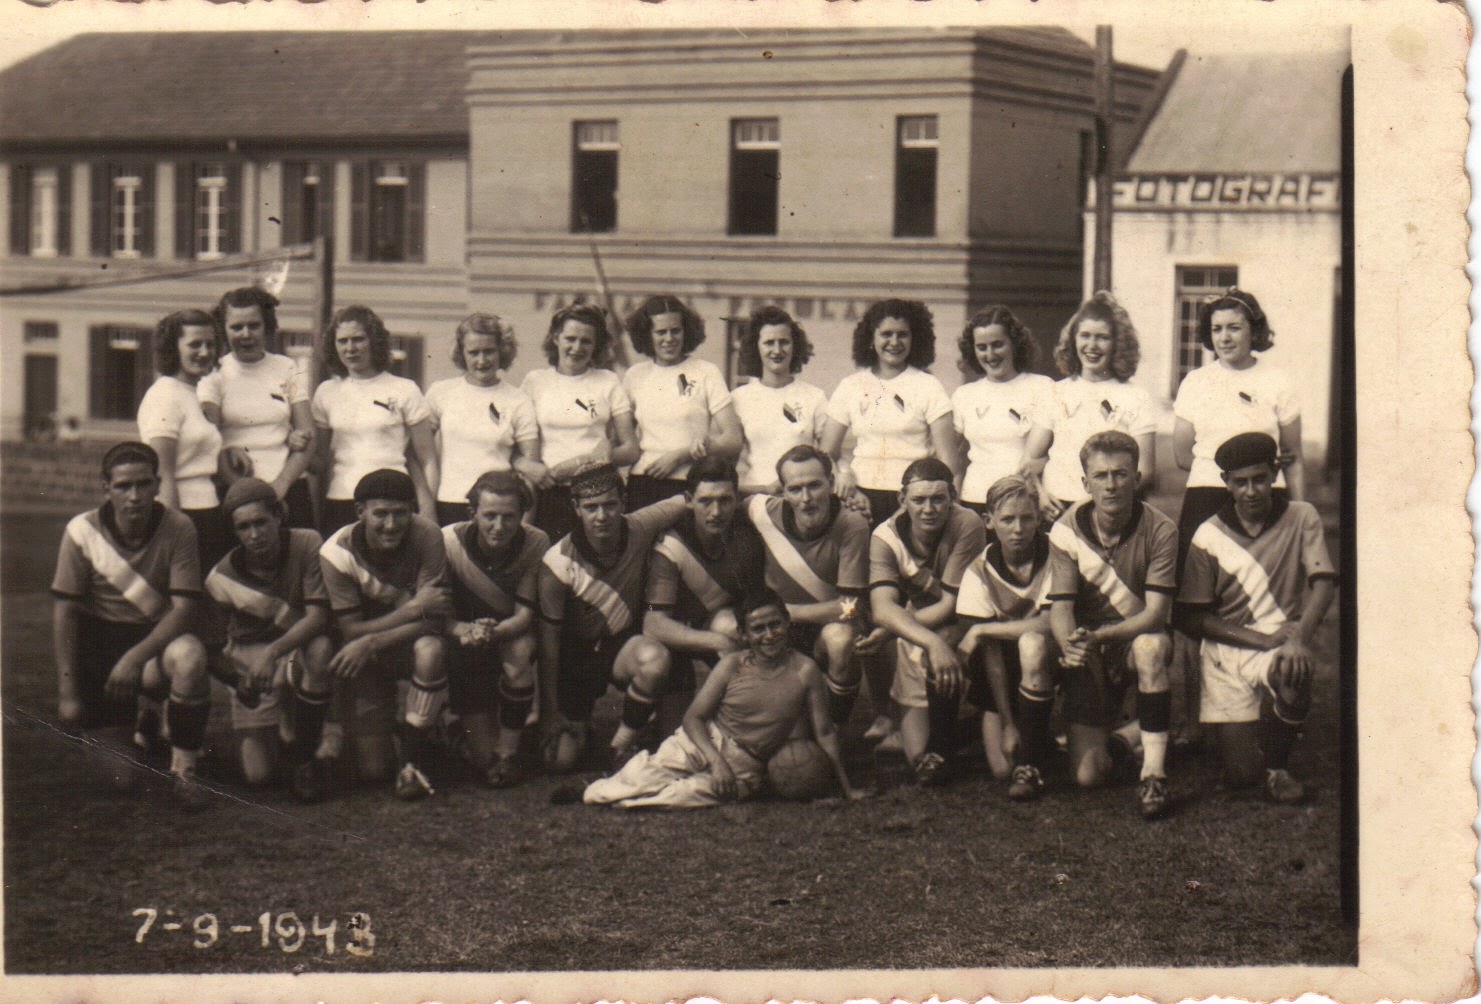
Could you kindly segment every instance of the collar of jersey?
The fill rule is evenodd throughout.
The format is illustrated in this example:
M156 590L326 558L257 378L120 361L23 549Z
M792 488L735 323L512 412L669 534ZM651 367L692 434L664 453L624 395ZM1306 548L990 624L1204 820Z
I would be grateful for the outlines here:
M106 532L119 544L123 544L124 540L116 521L114 510L111 501L106 501L99 509L100 520ZM141 547L153 538L164 518L165 508L162 503L156 502L152 505Z
M1246 530L1243 522L1238 515L1232 493L1218 512L1219 517L1231 530L1248 539L1252 540L1261 536L1280 520L1289 507L1289 502L1285 497L1273 496L1271 511L1268 518L1255 534L1251 535Z
M1099 535L1093 524L1094 501L1089 499L1075 514L1075 519L1083 537L1096 546L1107 550L1101 543ZM1132 518L1115 543L1119 544L1132 537L1136 532L1143 517L1145 503L1138 502L1134 504Z
M986 548L985 561L1006 581L1025 586L1028 583L1021 583L1009 568L1006 563L1001 542L995 539ZM1049 552L1049 542L1047 534L1041 531L1035 535L1032 552L1032 569L1030 580L1037 575L1047 561Z

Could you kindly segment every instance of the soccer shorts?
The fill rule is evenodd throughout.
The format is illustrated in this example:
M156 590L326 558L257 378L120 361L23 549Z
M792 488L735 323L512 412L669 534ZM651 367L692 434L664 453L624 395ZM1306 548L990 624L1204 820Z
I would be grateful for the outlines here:
M112 726L134 726L137 712L137 701L115 701L106 692L107 679L121 657L153 631L154 623L137 624L104 620L82 612L78 617L75 650L78 695L83 711L81 724L84 730ZM145 694L160 701L168 697L168 684Z
M925 648L903 639L896 639L896 664L890 691L890 699L903 708L927 708L927 678L926 655Z
M295 660L299 657L299 652L295 650L277 660L272 688L260 695L256 705L251 707L244 703L236 687L232 688L230 704L230 719L235 732L278 728L282 718L284 703L281 699L282 692L288 684ZM222 653L233 679L246 671L264 645L228 642Z
M683 730L679 729L662 743L654 754L641 751L615 775L597 780L585 789L583 800L588 804L616 804L625 808L699 808L718 804L721 800L715 790L706 757ZM734 774L737 782L737 800L749 797L760 789L766 775L766 762L753 755L714 722L709 722L707 729L712 744Z
M561 714L570 721L580 723L589 722L594 706L611 684L616 658L627 641L636 635L636 631L628 630L616 636L605 636L593 642L563 631L558 667L557 702Z
M1129 686L1135 684L1136 672L1130 661L1130 644L1125 641L1099 646L1085 665L1062 668L1061 688L1064 696L1064 716L1071 723L1094 727L1110 728L1117 721Z
M988 645L998 644L1002 653L1006 675L1006 686L1010 701L1021 685L1022 672L1017 643L1010 641L1000 642L988 640L979 644L968 661L966 700L981 711L1001 714L1005 712L1011 713L1011 709L1000 709L994 699L988 678L984 649Z
M1205 723L1253 722L1259 720L1263 694L1269 690L1269 680L1276 661L1276 651L1261 651L1205 640L1200 649L1202 684L1200 703L1200 720Z
M446 647L449 684L449 706L453 713L462 715L494 712L498 705L498 686L502 673L502 655L498 645L466 647L450 639Z

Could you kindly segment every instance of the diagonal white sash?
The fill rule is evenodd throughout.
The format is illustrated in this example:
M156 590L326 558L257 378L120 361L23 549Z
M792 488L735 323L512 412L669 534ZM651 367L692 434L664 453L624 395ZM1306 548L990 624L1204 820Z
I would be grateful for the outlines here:
M730 601L729 593L715 581L684 541L672 533L663 535L655 549L667 558L676 566L684 583L700 600L709 612L716 612Z
M625 630L632 622L631 612L619 593L608 584L592 575L586 568L557 548L546 553L544 563L570 591L572 595L593 607L601 613L611 634L616 635Z
M132 605L149 620L159 620L165 613L167 601L116 549L103 532L84 516L72 520L67 527L67 533L97 573L107 581Z
M355 581L362 596L393 607L398 607L411 598L411 594L380 579L369 569L362 565L343 539L336 538L331 544L322 550L321 554L336 570Z
M206 580L206 589L217 603L243 612L259 619L269 621L285 632L298 620L298 615L290 605L280 598L227 575L218 570L213 570Z
M1115 570L1096 550L1083 542L1067 522L1055 522L1050 532L1051 542L1076 560L1080 575L1102 594L1123 619L1139 614L1144 608L1144 602L1120 579Z
M514 601L503 589L490 579L467 552L460 534L456 532L456 527L467 524L456 524L442 529L448 564L459 581L482 602L490 608L501 610L513 609Z
M753 495L749 503L749 515L753 524L761 535L769 553L784 573L798 586L819 602L825 602L838 597L837 589L820 578L767 511L765 495Z
M1215 525L1216 520L1210 519L1199 527L1191 543L1202 548L1214 558L1221 569L1234 578L1245 595L1249 606L1252 623L1248 626L1258 631L1269 632L1286 623L1288 618L1276 601L1271 590L1268 574L1252 554Z

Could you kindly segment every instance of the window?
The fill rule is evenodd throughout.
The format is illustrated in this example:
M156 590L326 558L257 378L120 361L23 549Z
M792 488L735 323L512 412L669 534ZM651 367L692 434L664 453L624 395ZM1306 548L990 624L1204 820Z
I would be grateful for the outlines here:
M421 336L404 336L392 335L390 339L390 363L389 370L395 375L409 379L420 385L423 379L425 356L425 339Z
M23 362L23 425L25 435L29 438L49 438L56 435L58 401L58 357L54 354L26 353Z
M732 235L773 235L777 234L780 137L779 119L740 119L732 121L732 145L730 161L730 199L728 219L728 233Z
M90 355L89 392L91 417L98 419L134 420L137 406L152 379L150 339L153 333L147 328L110 325L90 327Z
M898 237L933 237L936 233L937 172L938 150L938 119L933 116L905 116L897 119L897 134L894 235Z
M17 164L11 167L10 211L11 215L10 254L50 257L70 254L71 248L71 171L67 165L39 165Z
M610 120L597 121L579 121L574 124L574 140L572 178L571 232L607 233L616 230L618 166L618 122Z
M285 162L283 174L282 207L283 211L281 244L287 245L312 241L321 236L329 237L333 235L333 163L317 161Z
M1177 366L1173 381L1172 391L1174 396L1184 377L1205 362L1205 351L1199 340L1198 323L1199 309L1208 297L1220 295L1238 282L1238 269L1231 266L1183 267L1176 267L1176 291Z
M240 251L241 209L241 166L222 162L181 162L176 166L175 214L175 257L211 260Z
M27 344L38 342L56 342L59 338L59 327L56 321L24 321L23 326L23 342Z
M352 171L352 260L378 262L415 262L424 260L425 165L401 160L388 160L354 164Z
M125 258L152 257L155 250L154 164L141 163L129 164L103 163L93 165L91 184L91 248L93 255Z

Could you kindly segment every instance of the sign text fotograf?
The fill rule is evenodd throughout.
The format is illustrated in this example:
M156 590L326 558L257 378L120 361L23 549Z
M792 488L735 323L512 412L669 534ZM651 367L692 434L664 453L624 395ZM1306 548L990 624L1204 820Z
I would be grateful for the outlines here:
M1340 208L1338 176L1334 174L1282 173L1197 174L1125 175L1114 182L1113 205L1116 210L1145 211L1296 211L1336 212Z

